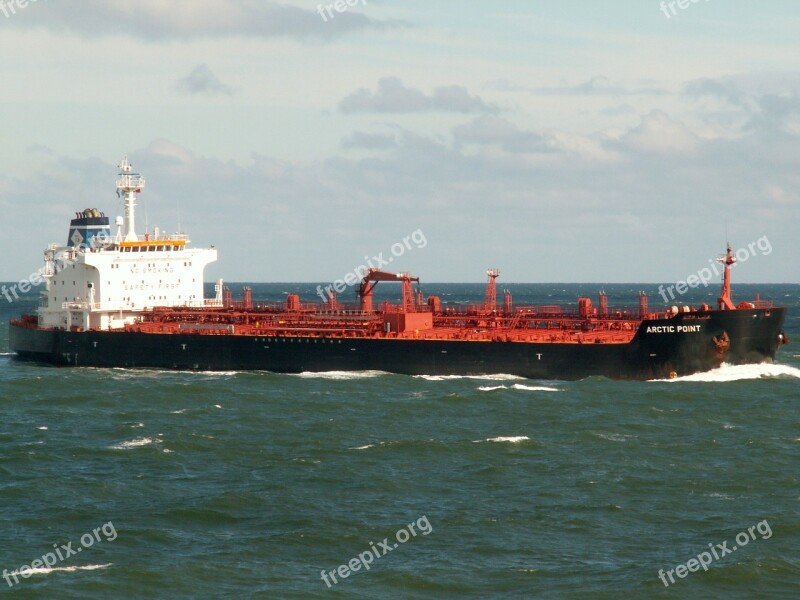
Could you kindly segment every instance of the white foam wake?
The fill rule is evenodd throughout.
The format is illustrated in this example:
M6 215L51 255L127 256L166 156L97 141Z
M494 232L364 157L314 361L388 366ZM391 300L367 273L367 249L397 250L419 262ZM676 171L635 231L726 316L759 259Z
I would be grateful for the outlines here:
M464 379L482 380L491 381L501 381L522 380L526 379L524 377L508 374L504 374L471 375L419 375L414 377L427 380L428 381L442 381Z
M389 374L383 371L371 371L336 371L314 372L303 372L294 376L302 378L313 379L344 380L353 380L378 377Z
M233 371L178 371L181 373L189 373L206 376L217 377L230 377L242 374L245 372L232 370Z
M473 443L481 443L485 442L498 443L519 443L530 440L528 436L502 436L500 437L489 438L482 440L473 440Z
M636 436L627 434L607 433L592 433L596 436L609 441L618 442L627 442L629 439L637 437Z
M28 572L34 575L46 575L51 573L60 571L63 572L89 571L108 568L114 564L112 563L105 563L107 564L90 565L59 567L50 567L30 568ZM13 574L19 574L17 571Z
M765 363L758 364L732 365L724 363L721 367L710 371L677 378L657 381L680 382L724 382L754 379L785 377L800 378L800 369L785 365Z
M139 438L132 440L126 441L110 446L110 449L124 450L155 444L161 443L161 439L145 437L143 438Z
M560 391L559 389L550 387L542 386L530 386L522 384L513 384L513 389L533 391L541 391L556 392Z
M111 371L116 379L123 379L155 377L159 377L165 375L190 375L219 378L236 376L245 373L241 371L189 370L173 369L144 368L113 367L109 369L101 368L95 368L99 371Z
M510 389L532 391L539 391L556 392L560 391L559 389L545 386L532 386L521 384L514 384L511 386L502 385L496 386L480 386L477 390L484 391L492 391L500 389Z

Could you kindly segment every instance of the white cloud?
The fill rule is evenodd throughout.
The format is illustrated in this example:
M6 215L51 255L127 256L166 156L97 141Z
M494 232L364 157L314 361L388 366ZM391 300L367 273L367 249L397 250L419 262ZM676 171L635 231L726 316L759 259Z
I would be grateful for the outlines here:
M687 155L694 154L697 149L698 138L681 123L671 118L661 110L654 110L642 117L640 125L629 132L622 141L635 149L658 154L679 155Z
M668 90L661 88L634 86L628 86L618 82L613 82L603 75L598 75L588 80L578 84L539 88L533 91L540 94L553 95L618 96L645 95L650 95L654 96L671 94Z
M360 149L383 150L398 146L395 136L390 134L370 133L356 131L342 141L342 147L347 149L362 148Z
M440 111L462 113L492 113L498 110L496 106L487 103L477 96L471 96L465 87L456 85L438 87L428 96L421 91L405 86L400 79L393 77L379 79L378 88L375 92L362 88L344 98L339 105L340 111L347 114L368 112L385 113L409 113L427 111Z
M303 39L331 39L351 31L402 28L409 24L398 21L379 21L353 9L337 15L335 19L325 22L314 9L295 6L262 0L138 0L59 0L29 6L25 14L8 20L7 24L16 27L43 27L60 34L67 32L86 37L116 36L121 34L152 41L215 38L238 36L269 38L285 36Z
M257 280L320 280L349 268L365 254L382 250L387 242L422 227L431 245L401 267L431 280L472 280L488 263L500 265L512 280L591 280L599 272L578 257L582 247L604 256L602 277L612 280L648 280L683 276L684 268L674 274L652 268L662 264L665 246L702 256L715 252L717 239L708 226L725 213L732 239L750 241L767 233L776 249L797 247L793 225L800 217L800 203L792 190L800 188L800 155L786 152L787 145L766 145L757 135L709 142L695 137L687 127L660 111L653 111L632 127L612 137L604 132L581 134L560 130L530 130L516 124L515 120L482 115L454 127L451 142L405 130L385 134L354 131L342 145L361 150L355 159L337 155L325 160L290 161L255 155L248 164L199 155L171 140L159 139L130 155L135 165L149 180L143 198L149 212L149 222L170 230L179 219L198 244L214 243L221 249L221 261L207 276ZM0 178L0 191L42 216L38 230L51 232L45 239L11 238L0 241L0 250L36 257L42 244L60 237L70 213L85 207L87 194L111 216L118 201L108 189L115 172L112 162L46 157L41 174L16 180ZM779 277L781 269L764 264L756 271L738 273L744 279ZM7 216L9 230L25 230L18 215ZM563 259L572 265L567 273L560 265ZM253 263L251 256L274 257Z
M178 80L175 87L181 92L188 95L210 95L208 96L223 95L232 96L234 93L234 89L227 85L223 84L206 64L198 65L189 75Z
M171 230L180 221L197 244L216 243L221 259L207 276L270 281L327 278L351 269L357 260L421 226L430 246L401 267L431 280L481 280L485 267L497 265L515 281L684 278L691 258L715 253L727 220L732 242L768 235L776 251L763 264L749 263L736 277L785 280L800 249L794 228L800 220L800 78L792 62L797 39L788 19L765 20L771 9L751 3L740 11L711 10L718 20L711 28L699 18L671 23L640 3L605 4L606 20L556 3L499 4L490 11L471 3L371 0L324 23L308 0L139 0L40 0L2 23L4 116L0 125L0 202L5 210L0 248L5 278L37 269L43 244L64 237L68 217L91 204L113 215L120 209L113 188L116 161L126 152L149 180L142 198L151 223ZM196 95L173 94L179 76ZM407 29L395 18L418 21L421 26Z
M513 153L552 152L545 137L539 133L523 130L505 118L490 116L480 116L467 123L455 127L453 133L455 141L459 144L500 145L505 151Z

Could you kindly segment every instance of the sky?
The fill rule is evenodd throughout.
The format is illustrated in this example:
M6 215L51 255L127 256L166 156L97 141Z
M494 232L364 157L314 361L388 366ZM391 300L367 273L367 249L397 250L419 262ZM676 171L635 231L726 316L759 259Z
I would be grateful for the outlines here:
M186 230L195 246L216 246L220 260L206 269L206 280L332 282L369 260L392 271L409 272L428 282L483 282L487 268L499 268L501 282L677 282L705 267L731 243L733 249L756 248L735 273L734 282L800 283L800 3L795 0L614 0L508 0L500 1L344 0L336 7L332 0L2 0L0 14L0 281L21 281L39 268L48 243L65 243L69 219L82 209L98 207L113 219L123 211L115 192L116 166L124 155L146 179L136 229Z

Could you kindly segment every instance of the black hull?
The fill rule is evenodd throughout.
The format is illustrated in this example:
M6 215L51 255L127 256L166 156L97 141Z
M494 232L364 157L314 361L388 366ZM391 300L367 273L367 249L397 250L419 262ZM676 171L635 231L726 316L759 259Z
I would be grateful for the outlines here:
M76 332L30 328L11 323L10 346L19 358L59 365L196 370L261 370L286 373L375 370L412 375L474 375L504 373L535 379L580 379L592 376L603 376L616 379L655 379L710 370L725 362L731 364L758 363L774 359L786 312L785 308L686 313L667 320L643 321L633 340L625 344L581 344L492 342L365 338L260 337L218 334L164 334L110 331ZM714 342L726 334L730 344L723 350Z

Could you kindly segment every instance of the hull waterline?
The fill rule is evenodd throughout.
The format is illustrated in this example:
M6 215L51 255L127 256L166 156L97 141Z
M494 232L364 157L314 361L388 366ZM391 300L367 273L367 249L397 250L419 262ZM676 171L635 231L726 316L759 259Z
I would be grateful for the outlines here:
M594 344L400 339L382 338L336 338L293 336L263 336L191 333L167 334L120 331L85 331L44 330L14 322L10 327L10 346L19 358L57 365L192 370L259 370L288 373L340 370L376 370L409 375L476 375L502 373L537 379L578 379L593 376L602 376L618 379L655 379L710 370L725 362L731 364L756 363L773 360L778 347L786 309L778 308L680 314L669 320L643 321L633 339L625 344ZM723 352L718 341L724 334L729 341Z

